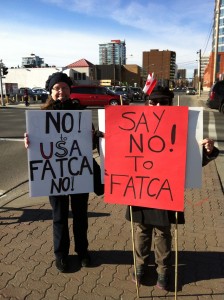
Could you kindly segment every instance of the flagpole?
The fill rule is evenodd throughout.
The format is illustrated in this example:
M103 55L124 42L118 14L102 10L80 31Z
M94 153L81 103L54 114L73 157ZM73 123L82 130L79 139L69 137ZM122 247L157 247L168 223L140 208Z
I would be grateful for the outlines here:
M122 106L123 104L123 99L121 94L120 96L120 102Z
M137 298L139 298L139 284L137 276L136 258L135 251L135 246L134 229L133 223L132 212L132 206L130 206L130 212L131 224L132 240L133 257L134 265L134 270L135 278L136 288Z
M178 213L176 210L175 215L175 300L177 300L177 293L178 277ZM180 98L178 94L178 107L180 104Z
M177 300L177 293L178 277L178 212L175 212L175 220L176 218L175 227L175 300Z

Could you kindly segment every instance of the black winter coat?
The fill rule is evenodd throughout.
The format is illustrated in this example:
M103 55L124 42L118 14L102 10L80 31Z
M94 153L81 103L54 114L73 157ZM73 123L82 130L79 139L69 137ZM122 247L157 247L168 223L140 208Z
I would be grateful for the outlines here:
M166 210L162 210L150 208L140 207L136 206L132 206L132 216L133 222L144 224L150 224L156 226L168 226L171 224L175 224L176 222L175 211ZM218 155L219 151L215 146L213 150L209 156L203 148L203 157L202 164L203 166L207 165L210 161L214 160ZM184 213L182 212L178 212L177 216L178 224L184 224L185 222ZM128 206L126 212L126 216L125 214L126 219L130 221L131 220L130 215L130 206Z

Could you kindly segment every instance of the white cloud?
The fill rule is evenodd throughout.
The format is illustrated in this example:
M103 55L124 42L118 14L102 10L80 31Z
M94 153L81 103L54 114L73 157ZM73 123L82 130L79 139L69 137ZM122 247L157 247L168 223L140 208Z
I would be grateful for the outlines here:
M198 0L198 5L192 0L185 1L181 0L167 0L165 5L163 1L122 1L116 0L107 2L99 0L41 0L54 8L58 7L61 11L69 10L71 15L74 11L74 21L70 27L67 23L63 28L64 21L53 23L49 21L48 25L44 27L38 26L34 26L32 22L27 24L17 23L16 20L0 22L1 29L0 38L1 42L0 57L8 67L21 65L22 57L30 55L32 53L44 58L45 62L51 65L63 66L80 59L85 58L95 64L99 64L99 44L103 42L108 42L112 39L126 40L128 63L136 63L141 66L142 64L142 52L152 49L166 50L167 49L177 52L177 62L192 62L191 68L197 67L197 56L196 52L203 47L206 43L213 15L214 0ZM93 24L91 28L85 30L80 24L75 23L76 13L90 18ZM60 15L57 16L60 21ZM208 52L211 50L208 46ZM99 22L101 26L97 26ZM24 14L28 12L21 12Z

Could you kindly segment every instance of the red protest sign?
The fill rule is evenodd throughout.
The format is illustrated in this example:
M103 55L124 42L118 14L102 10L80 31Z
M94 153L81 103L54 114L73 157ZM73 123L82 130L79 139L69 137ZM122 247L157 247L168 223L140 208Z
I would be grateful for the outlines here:
M105 201L109 203L113 203L162 209L178 211L183 211L184 207L184 191L186 158L187 137L188 123L188 107L169 107L163 106L149 107L131 106L127 107L123 106L106 107L105 162Z

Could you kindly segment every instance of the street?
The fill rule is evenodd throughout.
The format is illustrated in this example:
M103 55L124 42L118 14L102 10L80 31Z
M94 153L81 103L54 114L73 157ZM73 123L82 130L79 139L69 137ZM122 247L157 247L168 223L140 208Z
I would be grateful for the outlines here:
M2 174L0 178L0 189L1 193L10 190L24 182L28 180L26 151L23 144L23 135L26 130L25 119L25 105L20 108L4 108L0 109L0 162ZM205 100L198 99L198 95L188 96L182 93L179 94L175 94L174 105L187 106L195 106L204 107L204 137L211 137L216 141L216 145L222 150L224 150L224 133L222 129L223 119L223 115L216 110L207 109L205 105ZM92 108L93 123L96 129L98 127L97 108ZM138 101L136 102L132 102L131 105L144 105L143 101ZM33 109L31 104L30 109Z

